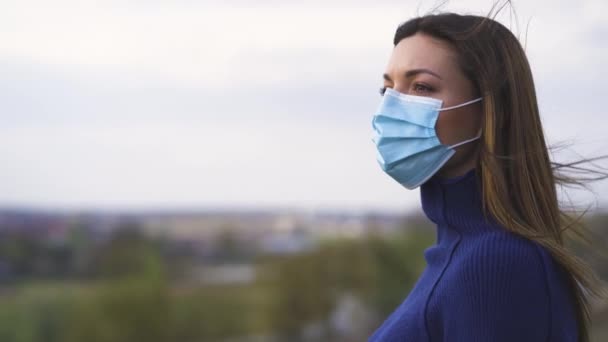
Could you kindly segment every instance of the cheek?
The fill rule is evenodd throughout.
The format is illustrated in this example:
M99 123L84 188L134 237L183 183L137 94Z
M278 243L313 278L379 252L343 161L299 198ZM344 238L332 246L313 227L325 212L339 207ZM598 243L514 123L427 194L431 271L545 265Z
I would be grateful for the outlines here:
M471 138L477 134L479 127L479 121L476 117L480 114L470 111L456 109L448 112L440 113L435 126L437 135L441 143L448 145L454 144L467 139Z
M457 142L459 136L461 136L464 129L463 124L463 120L458 116L453 113L440 113L436 123L435 130L436 128L436 133L441 143L447 145L453 144Z

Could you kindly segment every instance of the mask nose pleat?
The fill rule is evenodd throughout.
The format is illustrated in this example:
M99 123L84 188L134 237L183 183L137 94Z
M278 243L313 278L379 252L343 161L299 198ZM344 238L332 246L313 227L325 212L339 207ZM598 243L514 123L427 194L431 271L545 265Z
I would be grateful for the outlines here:
M407 112L403 110L403 100L397 97L387 96L379 112L383 116L389 117L397 120L404 121L420 126L430 128L434 128L437 118L425 113L429 110L429 104L410 102L407 103L408 108Z

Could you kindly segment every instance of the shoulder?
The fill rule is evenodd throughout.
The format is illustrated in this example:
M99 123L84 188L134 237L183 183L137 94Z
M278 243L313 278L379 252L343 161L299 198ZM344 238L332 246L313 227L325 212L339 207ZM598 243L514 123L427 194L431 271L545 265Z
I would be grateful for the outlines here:
M451 268L450 281L453 285L451 291L456 298L455 303L473 308L489 304L497 305L505 310L513 309L513 313L533 309L539 313L549 311L549 290L547 274L541 253L543 249L535 242L508 232L493 232L481 235L463 247Z
M454 274L463 291L473 291L480 295L494 296L499 295L524 298L528 296L535 296L539 299L546 297L548 291L547 276L541 246L535 242L506 231L498 231L481 235L468 242L466 246L463 246L454 265L449 267L455 267Z
M535 275L539 278L545 277L544 273L543 248L536 242L519 236L513 233L506 231L496 231L483 234L475 238L463 252L461 259L460 267L474 271L484 271L484 274L502 274L512 276L519 276L523 273L531 273Z
M443 308L446 312L443 323L445 336L463 336L463 341L537 341L546 339L550 324L551 308L547 278L539 246L534 242L505 231L485 234L467 242L467 246L459 246L460 252L454 263L449 266L449 276L443 280L449 283L449 296L443 296ZM469 334L466 330L475 332L475 338Z

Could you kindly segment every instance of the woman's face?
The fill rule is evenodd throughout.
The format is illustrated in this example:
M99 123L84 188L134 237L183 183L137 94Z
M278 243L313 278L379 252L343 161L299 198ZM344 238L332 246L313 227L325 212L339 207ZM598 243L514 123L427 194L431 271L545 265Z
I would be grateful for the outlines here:
M454 106L479 97L475 92L474 85L465 76L458 66L456 60L456 56L447 43L424 34L418 33L412 36L402 39L395 47L389 60L384 77L384 87L391 88L402 93L439 99L444 101L442 107ZM451 145L475 137L480 129L482 108L480 101L465 106L445 111L440 111L436 126L437 135L442 144ZM474 141L455 147L456 152L437 173L441 177L454 177L465 173L476 165L476 147L480 140Z

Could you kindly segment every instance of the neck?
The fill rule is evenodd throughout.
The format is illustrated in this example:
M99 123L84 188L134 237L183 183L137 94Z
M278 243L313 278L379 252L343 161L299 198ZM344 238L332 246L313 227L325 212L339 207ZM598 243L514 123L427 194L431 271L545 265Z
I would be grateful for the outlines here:
M472 168L464 174L459 176L448 178L441 178L436 175L432 177L425 183L421 187L421 199L423 211L428 218L437 225L439 229L452 229L457 231L462 234L478 233L485 230L498 228L498 224L489 217L486 219L482 211L481 189L476 168Z

